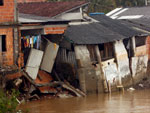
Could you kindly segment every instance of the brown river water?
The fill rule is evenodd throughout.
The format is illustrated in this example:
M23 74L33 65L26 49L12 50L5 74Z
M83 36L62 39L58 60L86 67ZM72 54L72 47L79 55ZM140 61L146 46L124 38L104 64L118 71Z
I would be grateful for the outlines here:
M36 101L29 102L25 104L20 105L20 108L25 109L29 109L29 113L150 113L150 90L137 90L139 91L127 92L117 92L110 94L98 94L100 95L93 94L86 96L88 97L83 98L79 98L75 97L66 99L54 98L56 99L48 99Z

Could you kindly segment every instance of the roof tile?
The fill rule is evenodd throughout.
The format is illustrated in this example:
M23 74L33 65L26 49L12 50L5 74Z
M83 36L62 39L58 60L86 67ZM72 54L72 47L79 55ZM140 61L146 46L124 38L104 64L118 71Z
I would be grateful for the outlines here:
M88 3L84 1L66 1L64 2L42 2L26 3L18 3L18 7L19 13L28 14L39 16L49 17L53 17L57 15L67 11L74 8L82 5Z

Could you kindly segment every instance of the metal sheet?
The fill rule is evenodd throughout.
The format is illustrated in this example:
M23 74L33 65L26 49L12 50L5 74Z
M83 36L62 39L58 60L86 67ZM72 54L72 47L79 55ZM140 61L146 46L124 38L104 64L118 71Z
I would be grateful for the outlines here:
M33 80L35 80L37 76L41 62L43 55L43 51L38 50L34 49L31 49L27 63L26 67L26 71Z
M48 41L45 51L43 58L42 64L41 65L41 69L50 73L51 73L55 60L56 56L58 51L59 45L56 44L49 41Z

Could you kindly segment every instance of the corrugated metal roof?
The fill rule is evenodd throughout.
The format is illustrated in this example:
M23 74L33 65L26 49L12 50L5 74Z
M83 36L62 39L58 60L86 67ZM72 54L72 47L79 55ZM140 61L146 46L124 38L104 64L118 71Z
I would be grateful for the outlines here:
M150 6L144 6L142 7L136 7L122 8L117 8L113 10L106 14L108 16L112 18L119 19L133 19L146 18L150 18Z
M112 42L118 40L125 39L126 37L112 31L101 25L97 23L90 23L90 24L74 25L73 25L69 27L68 28L65 33L65 37L68 38L76 44L99 44L103 43Z
M127 8L129 9L123 12L116 16L125 16L138 15L143 15L148 18L150 17L150 6L145 6L141 7L135 7Z
M128 24L126 25L120 20L115 20L108 17L104 15L95 15L91 16L91 17L99 21L99 25L100 24L106 27L110 30L112 30L112 31L117 33L126 37L130 37L144 33L139 31L138 31L134 29L130 26Z
M141 31L136 30L127 25L121 21L119 20L114 20L110 18L105 16L106 15L94 15L96 16L91 16L95 19L99 21L100 22L95 22L87 24L75 25L69 26L65 33L65 36L75 43L78 44L97 44L111 42L118 40L122 40L123 39L128 38L142 34L146 34Z
M132 24L133 25L138 27L139 28L146 30L150 32L150 19L146 18L139 18L141 19L128 20L124 20L122 21L126 21Z

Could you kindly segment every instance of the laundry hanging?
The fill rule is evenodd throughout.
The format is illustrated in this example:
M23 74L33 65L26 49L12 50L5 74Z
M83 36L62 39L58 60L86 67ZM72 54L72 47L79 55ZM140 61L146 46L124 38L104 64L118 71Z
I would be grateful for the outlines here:
M40 47L41 40L41 36L39 35L37 36L25 36L21 37L22 49L27 48L32 48L39 49Z

